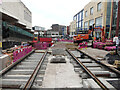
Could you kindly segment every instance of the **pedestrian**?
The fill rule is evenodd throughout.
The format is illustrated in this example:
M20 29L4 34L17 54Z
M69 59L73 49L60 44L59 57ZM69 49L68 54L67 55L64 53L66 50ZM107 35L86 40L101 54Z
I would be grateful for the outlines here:
M116 54L118 54L117 49L118 51L119 40L118 36L115 36L113 39L113 41L116 46Z

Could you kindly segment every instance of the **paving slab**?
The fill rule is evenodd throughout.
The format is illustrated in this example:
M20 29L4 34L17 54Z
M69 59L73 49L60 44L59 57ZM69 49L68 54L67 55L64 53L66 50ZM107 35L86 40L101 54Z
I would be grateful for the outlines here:
M111 51L107 51L93 48L90 47L86 49L84 48L80 51L82 51L87 53L91 56L95 58L103 58Z
M52 57L53 56L50 56L48 61L49 61L47 66L43 82L42 87L45 88L81 88L83 87L82 83L82 79L80 78L78 74L75 73L73 65L69 62L71 61L65 57L66 61L66 63L61 63L63 64L59 63L56 64L50 63L50 61Z

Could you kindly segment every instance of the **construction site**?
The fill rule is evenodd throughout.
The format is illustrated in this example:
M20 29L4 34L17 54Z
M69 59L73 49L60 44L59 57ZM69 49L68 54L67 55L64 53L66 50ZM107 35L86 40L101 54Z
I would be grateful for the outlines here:
M68 26L56 24L52 24L51 29L47 30L43 27L37 26L32 27L32 14L33 12L29 10L27 6L20 0L15 1L17 2L7 2L3 0L0 0L0 90L27 90L36 89L45 90L49 89L54 90L82 90L86 89L90 90L94 90L98 89L103 90L119 90L120 88L120 42L120 12L120 1L116 2L115 1L111 2L105 2L99 1L93 3L92 1L85 6L82 10L73 17L73 22ZM86 11L91 5L90 14L94 7L95 3L98 7L98 13L103 12L102 18L97 16L97 18L93 17L92 21L88 19L91 19L90 15L94 15L94 13L89 15ZM107 16L108 12L105 13L102 9L101 4L107 6L111 5L111 11L112 17L109 17L103 21L104 14ZM81 21L77 19L83 18L80 13L83 13L84 10L85 16ZM110 25L107 25L106 20L110 19ZM117 9L116 8L117 14L114 13L115 5ZM116 25L113 25L113 22L116 22ZM108 7L104 7L106 11ZM113 17L116 14L117 17ZM82 27L84 21L84 27ZM72 28L75 26L77 28ZM81 27L80 26L80 21L81 23ZM104 22L106 23L104 26Z

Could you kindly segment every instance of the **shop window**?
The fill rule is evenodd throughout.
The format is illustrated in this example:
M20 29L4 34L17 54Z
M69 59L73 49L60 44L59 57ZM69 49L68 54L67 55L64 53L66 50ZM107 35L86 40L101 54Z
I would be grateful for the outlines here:
M94 22L94 19L93 19L89 21L89 26L93 26Z
M97 19L96 17L95 24L97 26L102 26L102 17L98 17Z

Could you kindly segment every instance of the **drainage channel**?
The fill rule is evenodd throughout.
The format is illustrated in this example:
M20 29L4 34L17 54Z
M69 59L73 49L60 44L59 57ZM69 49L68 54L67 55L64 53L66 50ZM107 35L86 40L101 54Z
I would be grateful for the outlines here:
M94 88L102 89L100 88L107 90L112 88L113 89L117 88L111 85L108 81L108 79L111 80L117 79L119 80L118 74L114 72L113 72L108 68L107 68L91 59L91 58L83 53L82 53L77 50L68 50L67 48L67 51L71 57L71 61L69 61L73 64L75 72L79 74L79 75L82 79L83 84L83 88L92 88L96 89Z
M45 58L47 54L47 50L45 53L37 53L33 52L30 56L27 57L22 61L21 62L14 66L5 73L1 74L1 79L2 77L0 84L1 88L4 89L24 89L24 90L32 87L33 84L36 77L37 76L37 80L40 83L42 83L43 77L43 75L41 75L41 72L39 73L38 72L40 68L40 67L42 68L46 68L41 66L41 65L42 65ZM39 74L38 77L37 74Z

